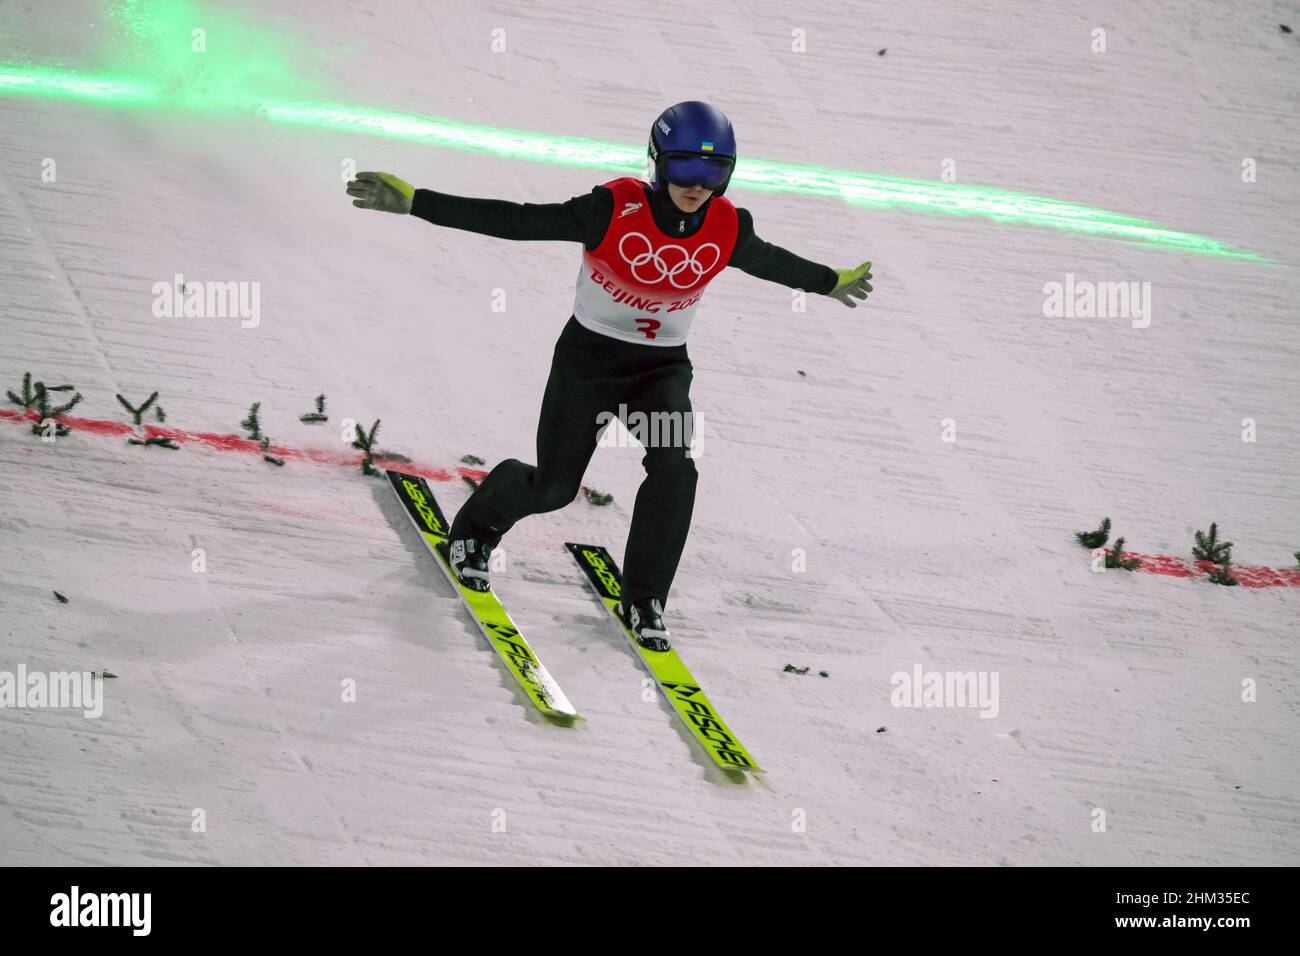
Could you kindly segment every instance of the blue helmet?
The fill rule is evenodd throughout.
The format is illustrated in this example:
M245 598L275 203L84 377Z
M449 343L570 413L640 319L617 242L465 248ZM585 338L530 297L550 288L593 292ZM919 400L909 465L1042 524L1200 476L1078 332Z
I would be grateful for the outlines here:
M650 184L656 191L665 190L669 182L684 186L699 185L712 190L715 195L721 195L728 185L737 157L734 132L730 122L721 111L704 102L686 101L668 108L659 115L651 129L648 148Z

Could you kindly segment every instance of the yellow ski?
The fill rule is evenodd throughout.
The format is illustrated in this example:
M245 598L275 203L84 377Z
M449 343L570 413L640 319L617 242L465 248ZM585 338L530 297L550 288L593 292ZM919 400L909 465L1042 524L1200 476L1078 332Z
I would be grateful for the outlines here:
M447 556L449 525L425 478L390 470L386 473L396 495L447 579L456 590L490 644L495 649L509 671L539 711L551 717L571 718L579 716L562 690L539 660L493 591L481 592L461 586L453 574Z
M648 650L639 644L616 610L621 594L621 575L617 564L604 546L565 543L596 594L618 624L678 715L719 767L729 770L763 771L725 724L675 650L661 652Z

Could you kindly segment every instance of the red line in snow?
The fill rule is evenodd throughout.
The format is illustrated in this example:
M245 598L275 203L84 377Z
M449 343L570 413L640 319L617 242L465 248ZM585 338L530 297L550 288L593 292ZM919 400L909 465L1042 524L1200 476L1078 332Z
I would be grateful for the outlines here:
M1141 559L1141 564L1136 570L1141 572L1186 578L1202 577L1214 570L1215 565L1208 561L1192 562L1180 557L1164 555L1150 555L1126 550L1125 555ZM1250 588L1279 587L1300 587L1300 569L1292 569L1232 564L1229 571L1239 586Z
M198 444L218 451L263 454L260 442L234 435L191 431L146 424L139 433L133 426L119 422L60 416L57 420L71 429L95 434L141 438L168 437L180 444ZM1251 588L1276 587L1300 587L1300 569L1277 569L1265 566L1231 565L1231 573L1240 586ZM1137 571L1186 578L1202 577L1215 566L1207 561L1192 563L1180 557L1125 551L1128 555L1140 558L1142 562ZM271 445L268 451L278 457L352 468L358 468L364 457L358 452L347 453L308 448L301 449L283 445ZM405 472L440 481L451 481L462 475L479 481L488 473L484 470L457 466L453 470L443 467L395 461L377 455L376 462L382 465L387 460ZM0 409L0 419L17 424L38 421L38 415L32 410Z
M224 452L239 452L259 455L263 453L260 442L234 435L191 431L148 424L142 425L139 430L125 423L60 415L57 420L71 429L101 435L134 437L143 440L154 437L167 437L179 444L193 444ZM287 460L306 460L334 466L359 468L364 456L359 452L340 452L273 444L266 451ZM463 475L480 481L486 474L484 470L457 466L453 469L391 459L379 455L374 458L377 464L391 463L403 471L437 481L451 481ZM0 419L16 424L37 421L39 416L32 410L0 409Z

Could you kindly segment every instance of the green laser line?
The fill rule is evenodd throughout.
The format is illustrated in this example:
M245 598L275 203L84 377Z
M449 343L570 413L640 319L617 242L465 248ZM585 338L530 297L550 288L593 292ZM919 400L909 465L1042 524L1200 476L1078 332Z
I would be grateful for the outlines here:
M644 171L644 149L595 140L491 127L420 115L346 105L263 99L237 89L223 91L120 77L86 75L45 68L0 65L0 94L37 96L135 108L160 107L256 113L277 122L489 153L496 156L571 166L638 172ZM927 214L981 217L1002 223L1030 225L1130 242L1169 251L1266 263L1268 259L1210 238L1163 227L1157 223L1083 205L991 187L877 176L792 163L745 158L737 167L732 182L743 188L834 198L859 206L900 208Z

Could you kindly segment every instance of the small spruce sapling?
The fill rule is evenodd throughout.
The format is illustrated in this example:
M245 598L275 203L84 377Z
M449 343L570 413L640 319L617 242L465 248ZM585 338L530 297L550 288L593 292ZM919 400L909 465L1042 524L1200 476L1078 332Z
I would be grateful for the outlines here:
M322 423L328 421L328 417L325 413L325 408L326 396L322 394L316 397L315 404L315 411L311 413L305 414L299 417L301 422L310 424L315 423Z
M375 447L374 442L381 423L381 419L377 419L368 431L358 426L355 439L352 443L352 447L362 450L365 454L362 462L362 473L369 476L378 476L382 474L374 467L373 455Z
M260 402L256 402L251 405L247 416L239 425L248 432L248 439L254 441L261 441L262 437L259 414Z
M1103 547L1109 539L1111 524L1109 517L1104 517L1098 528L1094 532L1082 531L1076 532L1076 540L1084 547L1091 549Z
M1105 556L1105 567L1109 569L1120 569L1132 571L1141 566L1140 558L1125 556L1124 549L1125 538L1119 537L1112 548Z
M1208 561L1216 566L1207 576L1212 583L1228 586L1234 586L1239 584L1230 572L1232 542L1218 541L1217 523L1212 522L1208 534L1200 530L1196 530L1193 556L1198 561Z

